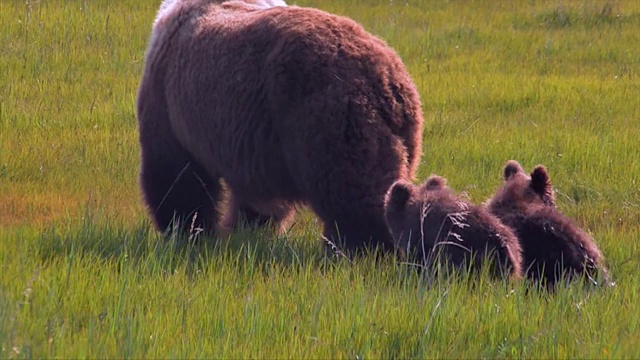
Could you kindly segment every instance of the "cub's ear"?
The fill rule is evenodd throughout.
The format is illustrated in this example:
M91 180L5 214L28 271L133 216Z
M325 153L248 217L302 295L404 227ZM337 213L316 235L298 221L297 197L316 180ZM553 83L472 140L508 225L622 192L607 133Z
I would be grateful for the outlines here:
M503 175L503 179L506 181L510 180L514 175L520 172L524 173L524 170L518 162L514 160L509 160L506 164L504 168Z
M430 177L423 182L422 187L426 190L436 190L444 188L446 186L447 182L446 178L436 175L431 175Z
M536 166L531 174L531 181L530 185L534 192L540 196L545 204L549 206L555 206L555 194L552 185L550 181L549 175L546 169L543 165Z
M385 208L398 211L404 209L412 195L414 190L414 185L406 180L398 180L391 186L386 195L385 202Z

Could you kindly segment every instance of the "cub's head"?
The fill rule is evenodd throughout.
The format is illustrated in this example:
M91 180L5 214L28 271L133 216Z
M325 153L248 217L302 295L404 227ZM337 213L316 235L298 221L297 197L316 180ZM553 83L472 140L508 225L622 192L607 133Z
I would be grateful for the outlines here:
M408 181L404 180L398 180L390 187L386 195L384 207L387 224L392 234L396 248L402 253L407 250L407 246L410 242L414 247L418 242L423 231L425 215L424 212L429 210L429 204L434 197L441 196L446 196L451 192L446 185L447 183L446 179L436 175L432 175L420 185L415 185Z
M489 201L489 205L491 209L506 208L516 209L524 207L539 206L556 206L555 195L548 173L545 167L541 165L536 166L530 174L527 174L518 162L511 160L506 163L503 173L503 178L504 182L493 197Z

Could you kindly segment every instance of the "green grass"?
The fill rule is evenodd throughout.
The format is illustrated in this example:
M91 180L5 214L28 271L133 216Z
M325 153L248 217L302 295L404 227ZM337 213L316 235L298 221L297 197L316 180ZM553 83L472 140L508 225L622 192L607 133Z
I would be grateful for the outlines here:
M434 173L447 177L451 186L470 195L475 202L483 202L500 183L501 168L508 159L518 159L528 170L540 162L548 167L558 194L559 207L592 234L605 255L617 286L606 290L589 290L575 283L551 295L511 283L490 281L486 278L427 278L390 258L349 261L324 255L318 225L308 211L300 215L289 236L277 238L268 233L240 231L227 240L201 247L184 245L173 236L166 242L150 228L137 185L139 154L134 106L144 52L158 1L9 0L0 2L0 358L152 357L367 358L640 358L640 145L640 77L640 2L632 0L604 1L466 1L298 0L295 4L316 7L354 18L398 50L419 87L425 115L424 152L418 178Z

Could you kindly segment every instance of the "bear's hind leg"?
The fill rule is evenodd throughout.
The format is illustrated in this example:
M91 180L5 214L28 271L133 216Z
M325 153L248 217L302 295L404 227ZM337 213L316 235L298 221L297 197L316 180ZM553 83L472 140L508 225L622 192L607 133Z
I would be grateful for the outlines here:
M191 233L200 229L208 233L215 231L215 226L218 218L216 208L220 192L219 180L211 178L203 168L183 149L178 149L150 152L143 149L143 158L140 179L142 188L147 205L157 228L162 232L173 226L181 233Z
M219 179L208 171L183 147L174 134L170 122L168 106L164 98L164 87L161 78L156 78L157 74L153 72L153 67L148 66L140 86L137 101L137 112L141 153L141 165L139 179L141 188L146 205L157 229L163 232L173 227L180 232L188 234L199 229L211 234L215 231L218 215L216 210L221 190Z
M214 231L218 217L216 209L221 190L219 179L212 177L178 141L171 130L165 106L159 102L153 102L153 97L148 94L139 98L139 125L141 152L140 184L144 199L157 229L163 232L172 227L183 233L189 233L196 229L201 229L208 233ZM146 86L142 90L148 90Z

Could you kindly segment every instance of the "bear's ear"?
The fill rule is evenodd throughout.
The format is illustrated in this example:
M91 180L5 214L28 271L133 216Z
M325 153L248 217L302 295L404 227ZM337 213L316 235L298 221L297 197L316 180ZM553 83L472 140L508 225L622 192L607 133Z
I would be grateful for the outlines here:
M514 175L520 172L524 172L523 168L521 166L517 161L513 160L509 160L506 164L504 168L503 175L504 180L507 181L511 179Z
M391 186L387 194L385 201L385 208L396 210L401 210L405 208L407 204L413 193L414 185L406 180L398 180Z
M422 187L426 190L436 190L444 188L446 186L447 182L446 178L436 175L431 175L430 177L423 182Z
M543 165L536 166L531 174L531 180L530 185L534 192L540 196L545 204L551 206L555 206L555 196L554 192L553 187L550 181L549 175L546 169Z

